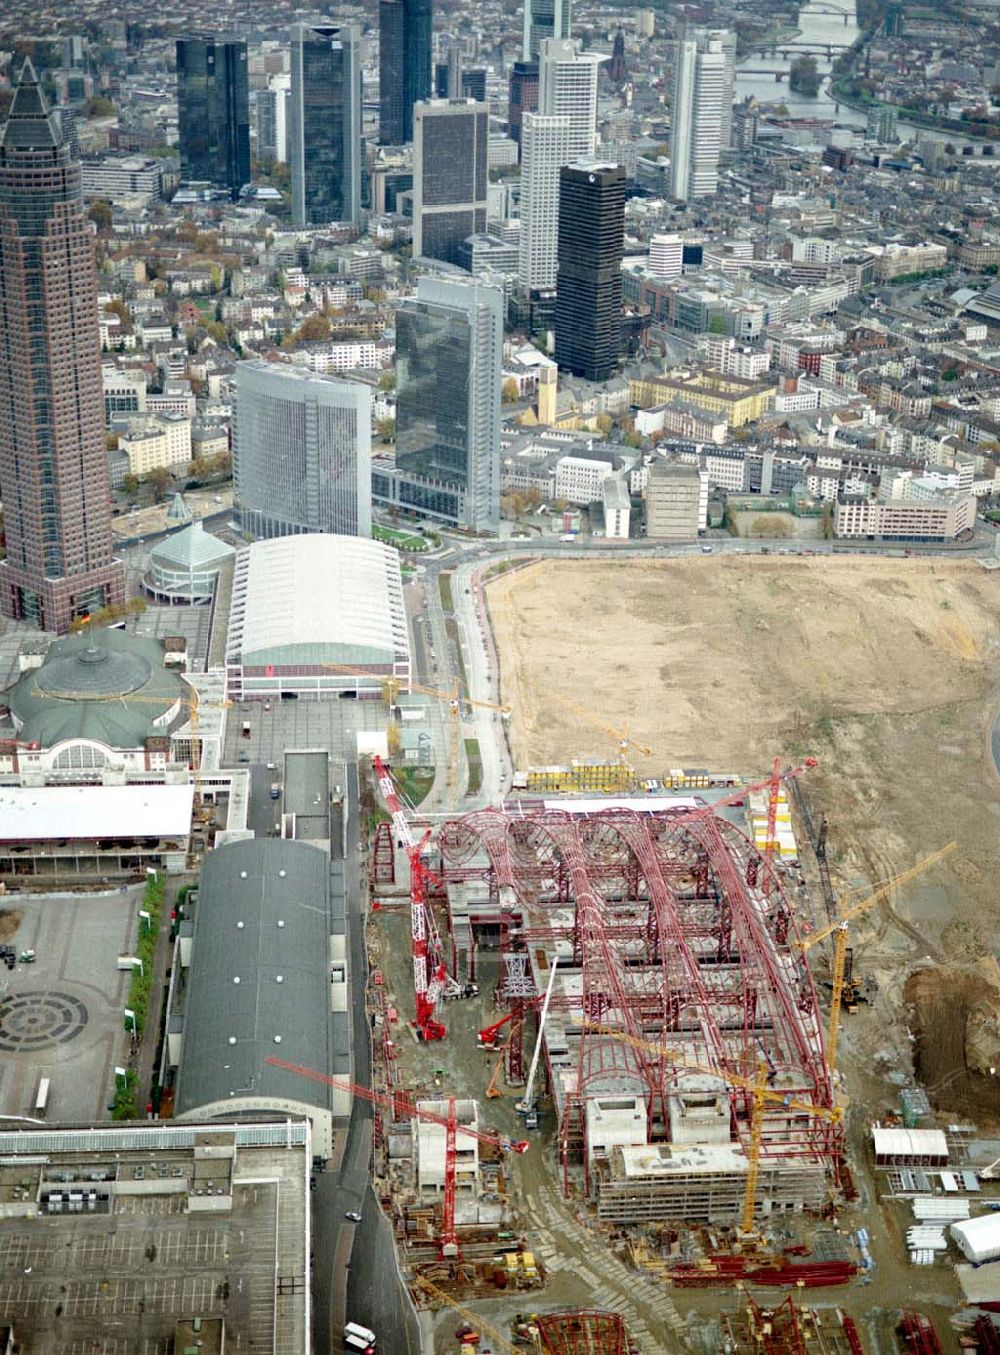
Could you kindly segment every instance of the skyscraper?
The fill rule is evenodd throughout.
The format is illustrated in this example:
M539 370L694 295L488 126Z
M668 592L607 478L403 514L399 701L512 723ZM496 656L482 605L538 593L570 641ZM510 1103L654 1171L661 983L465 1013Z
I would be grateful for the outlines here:
M233 428L234 507L242 528L261 538L308 532L369 536L371 531L371 390L366 384L313 374L302 367L251 360L237 365Z
M523 287L533 290L552 289L556 284L559 199L559 171L573 158L569 152L571 125L569 117L550 117L529 112L522 118L521 208L520 252L518 278Z
M53 114L48 111L30 60L25 60L6 123L0 133L0 476L5 514L7 557L0 565L0 612L57 632L66 632L73 618L125 599L122 565L113 559L93 235L83 209L80 162L73 160Z
M188 38L176 40L176 51L179 143L182 175L186 180L207 181L216 186L228 188L234 198L250 178L248 71L246 42L241 40Z
M472 99L419 102L414 109L413 254L459 264L459 250L466 237L486 230L488 175L488 107Z
M522 138L522 123L524 114L538 110L538 96L539 74L537 62L516 61L513 65L509 82L508 127L511 138L517 142L520 149Z
M572 0L524 0L522 55L524 61L531 61L539 57L542 42L551 38L570 38L572 30Z
M542 42L539 63L539 112L547 116L567 116L570 120L569 159L589 158L593 155L596 138L598 68L606 59L604 55L578 51L575 44L567 39L552 39Z
M355 25L319 25L297 24L292 27L290 137L293 219L295 226L322 225L334 221L359 223L361 210L362 105L361 96L360 31Z
M613 374L621 354L622 281L621 265L623 260L625 171L622 166L588 162L562 168L560 175L557 294L555 329L555 356L558 364L591 381L604 381Z
M433 0L402 0L404 8L403 84L402 91L403 113L403 143L410 142L413 137L413 112L415 103L428 99L431 93L432 28Z
M499 458L501 366L503 331L503 292L477 280L457 281L420 277L416 299L404 301L397 312L397 496L400 504L477 531L497 532L499 524Z
M700 32L691 37L682 37L676 44L671 146L671 196L683 201L714 195L717 189L719 159L722 142L723 107L726 97L726 75L727 59L719 37Z
M405 65L404 6L403 0L379 0L379 143L385 145L400 145L404 143L403 88L403 74Z

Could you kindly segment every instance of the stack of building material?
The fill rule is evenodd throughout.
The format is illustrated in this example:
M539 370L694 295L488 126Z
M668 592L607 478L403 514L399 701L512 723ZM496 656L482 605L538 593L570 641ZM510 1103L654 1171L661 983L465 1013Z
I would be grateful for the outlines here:
M907 1231L907 1246L912 1264L921 1265L932 1264L936 1253L947 1251L948 1244L944 1234L943 1226L937 1227L926 1225L909 1227Z
M791 814L784 788L778 791L774 854L782 860L792 862L798 860L798 852L791 821ZM750 793L749 808L754 843L758 851L763 853L767 847L767 837L770 795L768 790Z

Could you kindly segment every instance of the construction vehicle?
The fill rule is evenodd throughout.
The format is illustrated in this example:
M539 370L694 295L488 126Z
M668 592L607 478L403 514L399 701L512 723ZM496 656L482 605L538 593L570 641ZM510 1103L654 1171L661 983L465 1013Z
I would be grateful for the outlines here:
M491 1025L480 1030L477 1035L477 1047L487 1051L492 1051L502 1048L502 1042L499 1038L499 1031L512 1020L513 1013L507 1013L506 1015Z
M373 765L382 798L390 813L395 837L404 846L410 865L411 949L416 1007L414 1029L419 1039L428 1042L445 1038L448 1029L434 1016L438 1003L444 996L457 996L462 992L459 984L449 975L444 961L442 945L429 900L429 885L435 884L443 888L443 882L424 862L423 855L430 837L430 830L426 831L418 845L414 839L390 771L380 757L374 756Z
M840 1016L843 999L850 923L876 903L884 900L893 889L920 874L956 849L957 843L953 841L924 858L912 867L889 879L866 897L854 903L834 922L805 938L798 940L798 948L804 953L835 934L835 941L831 980L831 997L826 1056L831 1073L836 1069Z
M304 1066L295 1064L275 1056L269 1056L266 1063L331 1087L347 1091L374 1105L388 1109L396 1119L409 1119L437 1124L445 1129L445 1173L441 1231L438 1242L440 1260L455 1260L461 1257L455 1221L457 1138L460 1134L509 1154L523 1154L531 1146L527 1140L515 1140L505 1135L457 1124L454 1097L448 1097L448 1113L445 1117L419 1107L409 1094L398 1090L385 1094Z
M546 1019L553 991L559 956L553 954L549 977L539 1019L538 1030L527 1082L523 1096L516 1106L517 1112L524 1117L526 1129L536 1129L538 1125L538 1108L534 1093L534 1084L538 1066Z
M619 1029L597 1023L585 1022L587 1029L653 1054L674 1066L706 1074L749 1093L751 1097L750 1131L747 1158L748 1166L740 1228L742 1235L748 1239L756 1235L754 1222L763 1132L764 1109L769 1104L820 1118L838 1125L844 1117L843 1106L827 1106L799 1100L772 1089L768 1084L769 1070L765 1061L759 1063L756 1078L748 1078L728 1070L690 1059L679 1050L656 1042L643 1040Z
M500 1075L504 1061L504 1052L502 1047L495 1063L490 1080L487 1086L485 1095L487 1099L494 1099L502 1097L504 1093L500 1088L498 1084Z

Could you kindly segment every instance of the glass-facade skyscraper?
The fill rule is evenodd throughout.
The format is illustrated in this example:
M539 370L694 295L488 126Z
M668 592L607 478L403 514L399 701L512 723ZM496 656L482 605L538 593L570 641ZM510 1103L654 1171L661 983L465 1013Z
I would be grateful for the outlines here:
M25 60L7 119L0 133L0 485L3 493L7 554L0 564L0 613L57 632L66 632L74 618L125 599L122 564L113 558L93 231L84 213L80 164L64 140L57 118L47 107L30 60Z
M293 221L296 226L324 225L334 221L360 223L361 203L362 104L361 91L360 32L356 25L321 25L299 24L292 27L290 133Z
M250 179L249 106L247 48L245 40L185 38L176 41L179 146L183 178L192 181L207 181L218 187L226 187L234 198Z
M365 384L315 374L291 364L250 361L237 364L233 424L234 509L243 529L260 538L312 532L365 536L371 535L371 391Z
M402 145L405 141L403 107L403 75L406 61L403 0L379 0L379 142L383 145Z
M595 163L565 166L560 173L557 292L555 324L555 355L558 365L591 381L605 381L613 375L621 355L622 307L622 265L624 232L625 171L621 166Z
M477 280L462 281L420 277L416 299L404 300L397 313L397 400L396 491L398 505L482 532L499 531L499 456L501 367L503 328L503 292Z
M413 140L413 125L414 105L419 101L430 98L432 89L432 74L431 70L433 10L432 0L402 0L404 11L404 47L402 100L403 104L403 142L407 143Z
M414 111L413 210L413 254L459 265L462 244L469 235L485 232L487 213L489 117L487 106L470 99L420 101Z

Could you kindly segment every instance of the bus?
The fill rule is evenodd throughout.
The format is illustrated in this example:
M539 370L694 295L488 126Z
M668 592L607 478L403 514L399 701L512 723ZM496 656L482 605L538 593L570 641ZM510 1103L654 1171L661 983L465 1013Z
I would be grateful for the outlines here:
M44 1118L47 1110L50 1086L50 1079L47 1077L41 1077L39 1084L34 1107L35 1116L39 1118Z
M344 1345L346 1350L363 1352L363 1355L375 1355L376 1345L376 1337L373 1331L357 1323L351 1322L344 1327Z

